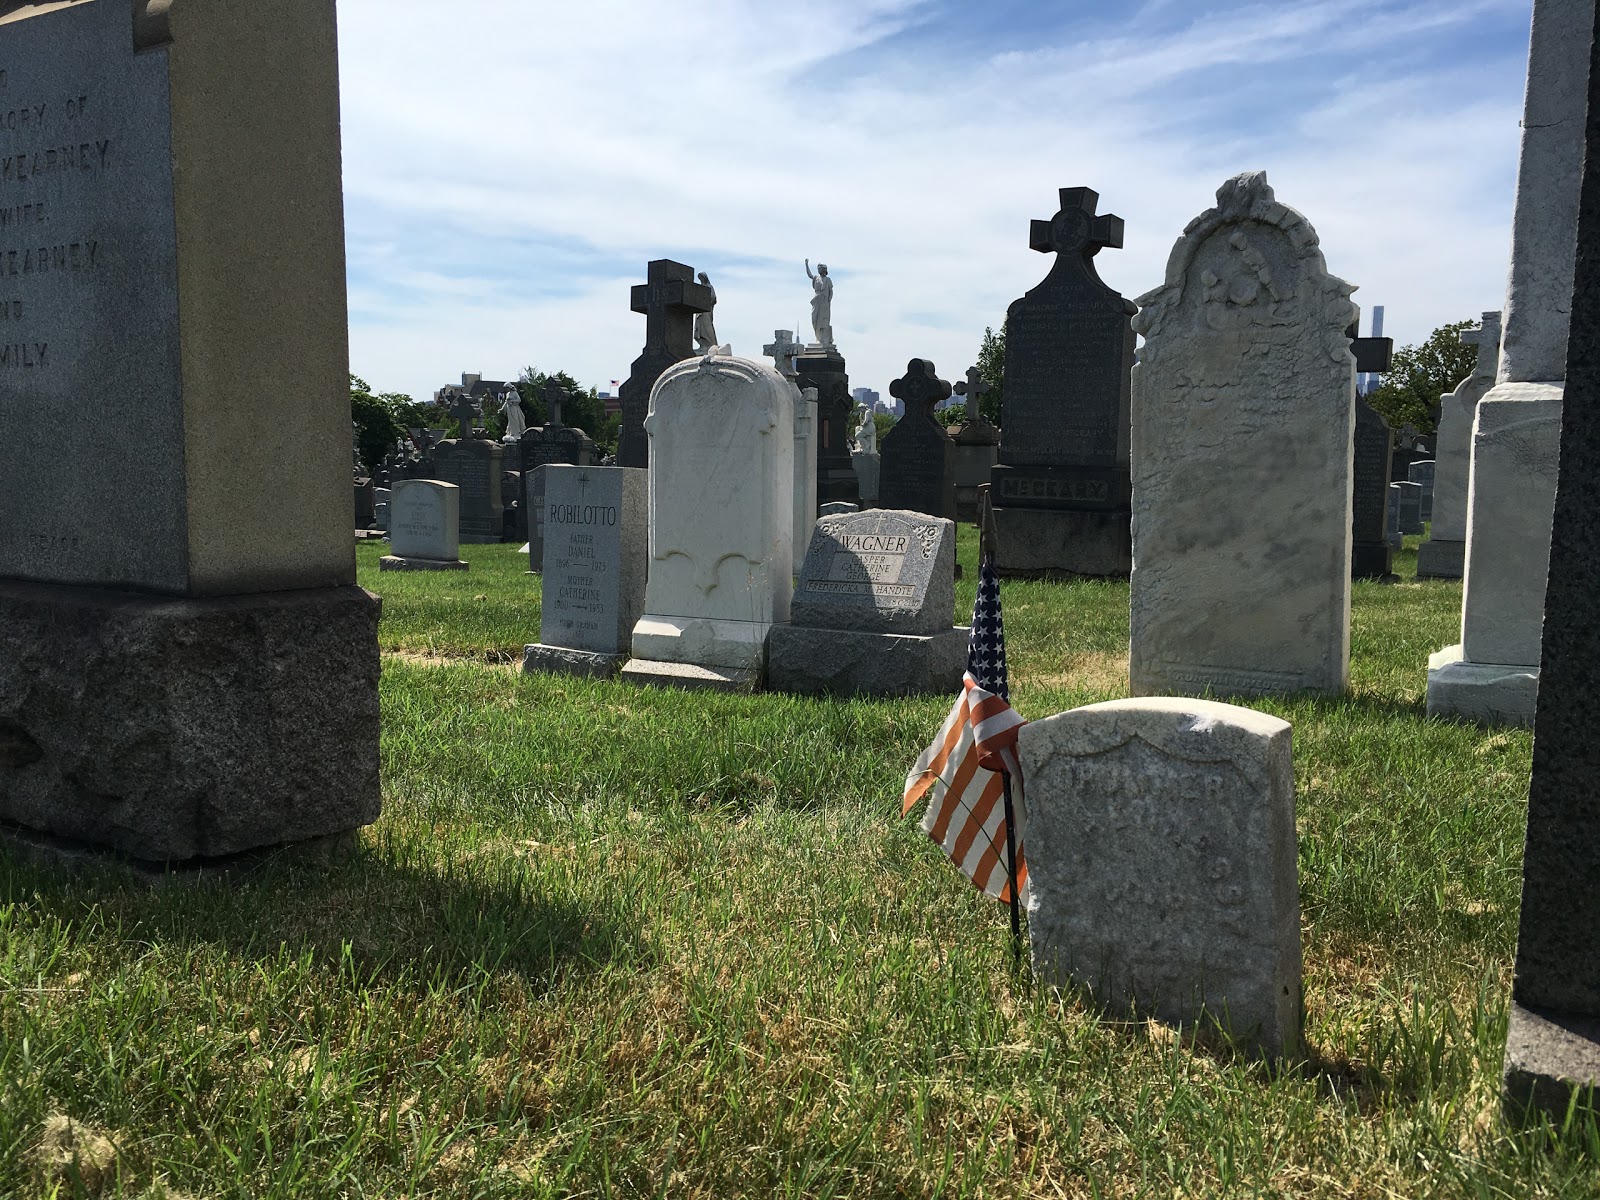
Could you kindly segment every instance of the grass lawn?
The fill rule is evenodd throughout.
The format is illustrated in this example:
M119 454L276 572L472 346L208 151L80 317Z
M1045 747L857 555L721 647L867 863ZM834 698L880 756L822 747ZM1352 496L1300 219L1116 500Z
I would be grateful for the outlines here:
M523 678L510 667L539 632L539 591L514 547L464 547L469 574L378 574L379 543L359 547L361 582L383 596L384 816L331 871L284 859L234 882L187 878L154 884L0 857L0 1196L79 1196L96 1184L40 1165L69 1117L115 1148L99 1194L148 1197L1057 1196L1578 1197L1600 1194L1600 1167L1577 1135L1540 1148L1501 1131L1497 1095L1518 899L1531 738L1425 719L1425 656L1457 639L1459 584L1415 582L1412 538L1396 586L1355 585L1351 696L1255 704L1294 723L1309 1061L1283 1072L1183 1043L1160 1027L1113 1021L1011 974L1006 911L979 897L897 809L903 774L939 724L951 697L885 702L690 695L558 677ZM1126 693L1127 585L1016 583L1003 585L1015 704L1029 718ZM970 611L976 545L965 529L957 615Z

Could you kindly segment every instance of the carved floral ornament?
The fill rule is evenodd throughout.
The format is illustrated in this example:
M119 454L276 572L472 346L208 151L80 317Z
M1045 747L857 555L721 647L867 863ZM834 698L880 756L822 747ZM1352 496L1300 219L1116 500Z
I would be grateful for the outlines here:
M1181 326L1186 307L1195 312L1204 328L1219 334L1245 334L1253 344L1287 343L1315 331L1332 361L1343 363L1350 353L1346 332L1360 311L1349 298L1356 287L1329 273L1314 230L1301 213L1277 201L1264 172L1247 172L1226 181L1217 192L1217 205L1191 222L1171 253L1163 285L1138 298L1133 329L1146 340L1137 355L1141 364L1151 363L1173 346L1182 346L1185 338L1160 336L1169 320ZM1274 241L1286 242L1291 258L1287 279L1275 273L1265 249ZM1212 240L1221 237L1226 248L1220 258Z

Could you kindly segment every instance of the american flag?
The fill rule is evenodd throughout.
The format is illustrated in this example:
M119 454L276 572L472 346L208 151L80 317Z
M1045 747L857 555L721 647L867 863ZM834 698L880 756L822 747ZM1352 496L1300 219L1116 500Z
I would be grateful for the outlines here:
M1011 775L1017 882L1025 897L1027 876L1023 845L1025 813L1021 768L1016 752L1017 733L1026 722L1010 707L999 584L991 559L984 557L969 636L969 657L962 692L937 735L907 777L903 803L904 816L925 796L930 799L921 827L982 892L1005 903L1012 899L1007 867L1007 831L1002 772Z

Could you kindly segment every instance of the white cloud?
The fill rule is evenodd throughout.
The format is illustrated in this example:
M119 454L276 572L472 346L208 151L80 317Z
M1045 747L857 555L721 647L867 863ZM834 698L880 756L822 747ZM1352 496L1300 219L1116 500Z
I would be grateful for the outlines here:
M1057 187L1088 184L1127 222L1127 247L1097 259L1103 277L1131 298L1159 283L1171 244L1229 174L1265 167L1281 199L1305 212L1321 235L1331 270L1361 285L1360 302L1387 304L1390 333L1415 342L1438 324L1499 306L1504 284L1525 41L1460 67L1434 50L1444 33L1517 7L1508 0L1270 4L1191 17L1188 5L1147 4L1118 35L1001 54L939 44L935 6L910 0L816 0L787 10L749 0L670 6L647 0L594 0L580 5L460 0L445 12L420 0L342 0L340 16L352 303L352 367L379 388L423 395L467 369L500 378L531 362L600 386L625 375L643 340L643 319L627 310L648 258L673 257L710 272L719 294L718 334L752 357L779 327L805 327L810 293L800 259L827 261L838 280L834 324L855 385L886 389L911 356L931 357L952 381L973 361L983 332L1049 265L1027 250L1028 220L1052 215Z

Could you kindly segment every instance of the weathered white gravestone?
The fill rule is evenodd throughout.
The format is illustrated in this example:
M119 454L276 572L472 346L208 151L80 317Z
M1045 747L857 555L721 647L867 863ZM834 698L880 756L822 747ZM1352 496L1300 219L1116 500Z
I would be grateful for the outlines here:
M1559 457L1562 397L1576 250L1578 200L1583 159L1589 60L1595 20L1594 0L1535 0L1507 295L1496 384L1479 402L1474 426L1460 643L1435 653L1429 659L1428 714L1455 715L1490 724L1532 725L1536 708L1543 613Z
M93 1L0 9L0 83L11 118L0 157L0 244L7 332L0 347L0 421L9 442L0 496L0 821L162 862L216 856L349 831L379 815L377 601L354 584L346 306L334 4L326 0L263 3ZM61 415L103 391L112 379L119 394L59 452Z
M1025 726L1018 743L1028 787L1029 928L1036 973L1051 984L1085 986L1114 1017L1132 1011L1178 1025L1219 1023L1242 1045L1275 1056L1294 1056L1300 1047L1301 958L1291 734L1288 723L1268 715L1205 700L1160 698L1108 702L1071 711Z
M794 521L791 548L794 557L793 574L799 575L818 513L817 457L816 442L818 431L818 393L814 387L796 393L794 416L794 476L793 501Z
M1276 201L1263 173L1246 173L1225 183L1216 206L1192 222L1171 253L1164 286L1140 298L1134 327L1145 339L1133 372L1133 566L1131 590L1131 683L1134 694L1263 694L1304 690L1343 691L1348 679L1355 364L1345 332L1358 317L1350 284L1328 274L1315 231L1298 212Z
M1432 521L1429 538L1418 547L1417 578L1461 578L1464 570L1468 482L1471 462L1472 432L1478 404L1494 385L1498 362L1501 313L1493 311L1483 313L1479 329L1463 331L1460 341L1478 346L1478 357L1472 374L1441 398L1437 432Z
M642 614L647 566L648 471L636 468L551 465L536 469L543 474L544 529L540 644L525 646L523 672L548 671L603 677L613 676L626 662L634 625Z
M391 525L389 535L391 554L380 559L380 570L399 570L460 571L469 569L469 564L459 559L459 521L460 489L457 485L435 480L414 479L397 481L391 492Z
M767 636L774 623L788 620L793 581L794 407L797 393L791 384L771 368L738 357L710 355L667 368L651 393L645 428L650 441L649 569L644 616L634 625L632 656L622 675L639 682L749 690L760 683L765 665Z

